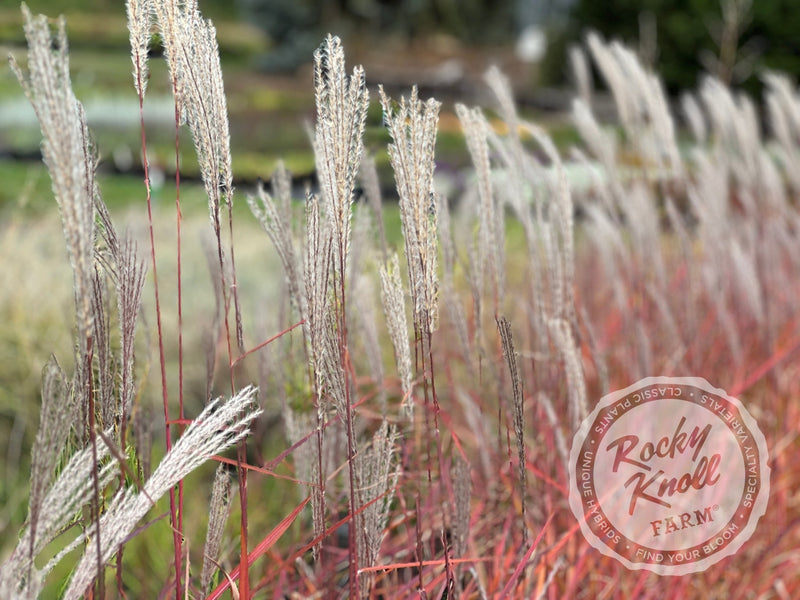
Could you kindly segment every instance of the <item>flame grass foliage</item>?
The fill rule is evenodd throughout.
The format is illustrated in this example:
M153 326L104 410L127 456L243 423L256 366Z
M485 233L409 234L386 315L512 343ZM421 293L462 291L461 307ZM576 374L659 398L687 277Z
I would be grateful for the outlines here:
M314 57L317 116L311 134L320 186L295 199L290 174L282 166L246 200L267 236L282 270L237 274L230 147L224 87L213 26L191 1L129 0L128 11L135 90L144 106L151 34L160 35L175 97L176 157L184 124L191 130L209 206L210 234L204 257L212 279L204 293L213 300L213 319L201 319L183 299L185 290L180 168L175 181L174 299L156 269L166 260L155 233L168 209L153 210L147 173L143 184L144 235L118 234L95 180L96 152L70 83L66 30L23 8L29 51L25 68L11 63L41 122L44 155L63 226L75 297L73 374L53 356L43 367L39 434L33 442L28 513L17 542L0 567L0 597L36 598L48 584L63 597L340 598L793 598L800 594L800 471L797 466L800 378L800 98L794 84L778 73L767 74L764 107L769 133L763 133L757 105L711 78L680 101L692 144L679 147L675 116L655 74L643 68L631 50L592 35L570 54L580 89L570 114L583 142L562 155L543 128L517 114L509 83L493 68L485 77L504 127L496 127L479 107L454 106L474 168L459 198L445 198L436 187L434 150L440 103L420 100L415 89L396 101L378 88L399 201L402 255L389 245L374 160L364 154L363 136L370 100L363 68L347 71L342 41L328 36ZM700 375L743 399L767 436L773 477L769 507L752 539L735 555L701 573L674 578L627 570L582 540L567 501L568 445L577 426L599 396L647 375ZM599 123L593 115L590 58L615 98L619 126ZM153 415L160 413L165 455L151 467ZM167 569L153 570L141 549L155 539ZM151 335L159 400L144 382ZM218 463L214 483L188 474L209 459ZM247 314L245 292L270 298ZM211 499L205 516L196 514L199 497ZM571 175L578 167L589 177L579 186ZM142 116L142 153L148 154Z

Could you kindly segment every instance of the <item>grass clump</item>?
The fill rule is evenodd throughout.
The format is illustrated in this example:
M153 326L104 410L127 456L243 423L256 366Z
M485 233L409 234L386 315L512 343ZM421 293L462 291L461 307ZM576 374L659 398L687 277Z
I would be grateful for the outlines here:
M396 102L377 88L396 187L401 238L396 245L375 165L362 142L370 120L370 96L363 68L346 69L342 41L328 36L314 55L316 120L311 134L318 182L299 200L289 172L279 164L270 183L247 197L250 211L269 238L282 273L242 258L245 212L237 212L224 85L213 24L202 17L195 2L128 1L128 19L145 170L140 227L119 233L97 183L95 147L70 84L66 32L23 8L29 51L26 69L12 64L41 123L44 153L60 215L72 277L74 343L67 357L44 359L38 433L33 441L27 517L0 570L0 596L34 598L56 587L62 597L273 597L600 597L621 598L794 597L798 589L796 428L800 329L797 94L785 78L770 74L767 104L773 136L761 134L754 105L711 78L683 103L696 141L689 152L678 148L675 121L659 81L626 48L590 35L587 45L618 106L620 125L610 128L594 118L585 56L574 54L583 75L571 115L583 143L564 156L541 127L518 116L507 80L495 69L485 76L504 127L494 126L479 107L455 106L472 164L461 198L447 199L437 187L435 150L440 104L411 92ZM627 570L580 539L567 499L568 441L596 398L646 375L688 373L723 383L758 416L772 449L770 510L741 552L699 574L667 578ZM189 127L209 216L199 257L186 252L185 191L176 167L173 208L153 206L145 122L148 52L153 31L162 39L174 101L176 165ZM143 556L151 537L167 544L157 575ZM211 276L203 290L189 273L200 263ZM211 459L219 464L213 477L189 475ZM577 165L586 178L577 186L569 176ZM199 294L208 301L201 310L191 299Z

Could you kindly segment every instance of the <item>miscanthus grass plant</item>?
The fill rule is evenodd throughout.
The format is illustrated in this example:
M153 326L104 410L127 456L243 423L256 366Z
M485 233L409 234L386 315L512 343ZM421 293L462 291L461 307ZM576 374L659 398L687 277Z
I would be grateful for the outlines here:
M493 110L454 105L474 168L456 197L446 198L437 184L435 150L441 104L412 90L395 99L377 85L400 216L402 245L389 245L375 160L363 149L371 89L361 66L348 70L341 40L328 36L314 55L315 124L309 129L318 182L299 199L287 169L278 167L268 185L243 193L281 268L246 278L273 292L255 316L247 313L234 252L234 191L226 100L213 24L202 17L196 2L128 0L134 88L142 109L143 229L119 231L96 182L97 151L70 83L66 23L32 15L24 5L28 60L10 62L41 123L43 157L50 173L72 273L74 358L50 358L42 367L39 430L33 443L28 512L16 538L7 530L0 580L1 598L65 597L284 598L793 598L800 594L800 470L797 466L800 327L800 96L788 77L768 72L763 108L711 78L681 98L677 114L656 76L628 48L593 35L569 54L579 88L570 112L582 144L560 151L543 128L517 113L510 84L496 68L485 74ZM773 477L769 510L739 553L697 575L669 578L627 570L590 548L572 517L567 500L568 449L573 432L602 393L657 374L703 376L743 399L767 435ZM175 160L180 161L180 129L189 127L208 202L210 234L204 257L213 280L205 292L216 306L213 319L199 319L185 299L184 247L180 168L176 168L173 249L162 248L164 210L152 207L144 112L151 36L160 37L175 101ZM594 115L591 60L614 98L619 122L601 124ZM156 572L135 546L150 535L168 543L157 556L167 566ZM157 466L151 466L153 425L144 416L156 406L164 441ZM148 346L153 345L157 399L146 384ZM214 477L189 477L204 462L218 462ZM163 280L164 254L176 281ZM209 498L209 507L196 515L197 497ZM680 143L682 122L691 139Z

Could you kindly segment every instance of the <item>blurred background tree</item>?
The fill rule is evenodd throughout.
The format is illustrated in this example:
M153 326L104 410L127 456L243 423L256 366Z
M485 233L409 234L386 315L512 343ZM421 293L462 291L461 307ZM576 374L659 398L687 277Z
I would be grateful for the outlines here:
M760 85L758 74L765 69L777 69L796 76L800 71L800 14L796 0L607 0L600 2L593 0L577 0L569 13L568 22L556 32L555 41L551 46L545 71L552 82L563 81L566 49L571 43L579 43L587 29L594 29L608 38L617 38L639 47L643 58L659 72L669 90L673 92L697 86L698 75L706 72L714 74L726 82L745 87L751 92L757 92Z
M546 35L547 56L540 72L545 84L559 85L566 81L566 50L572 44L580 44L587 29L595 29L607 38L616 38L639 47L643 58L660 73L669 91L696 87L699 73L709 72L732 84L742 84L752 92L759 91L758 73L765 68L782 70L791 74L800 74L800 17L795 0L542 0L237 0L237 7L242 17L259 26L272 41L270 52L265 55L262 66L272 70L290 70L308 58L323 34L333 32L347 38L348 34L370 39L388 35L416 39L443 34L464 45L515 45L531 27Z
M377 38L386 35L398 36L412 39L435 35L448 35L464 44L475 45L514 43L518 29L519 17L525 13L525 7L534 3L520 0L360 0L238 0L238 6L243 16L263 29L274 44L261 65L269 70L289 70L309 59L310 53L318 44L320 37L330 32L345 37L352 35Z
M539 71L544 84L555 85L566 83L566 48L581 42L587 29L595 29L607 38L617 38L640 47L642 56L661 74L670 92L695 87L699 73L710 72L735 85L743 84L751 92L759 91L758 73L765 68L780 70L794 75L800 74L800 11L795 0L374 0L200 0L202 11L217 22L240 19L260 28L270 40L270 49L260 57L261 66L271 70L290 71L300 63L307 62L322 36L329 32L347 37L358 37L377 44L386 36L420 39L434 35L445 36L465 46L514 46L532 26L546 36L547 56ZM28 0L32 10L53 14L118 14L118 0ZM1 12L0 38L18 40L20 33L17 3L12 2Z

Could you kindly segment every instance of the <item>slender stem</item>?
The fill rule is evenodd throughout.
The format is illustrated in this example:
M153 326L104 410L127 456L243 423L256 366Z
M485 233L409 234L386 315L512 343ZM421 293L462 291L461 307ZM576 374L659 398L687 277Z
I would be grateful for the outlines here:
M416 493L416 516L417 516L415 525L416 537L416 551L418 563L418 591L420 598L426 599L427 595L424 588L423 572L424 562L424 554L422 544L422 533L421 529L422 513L420 506L421 500L419 492L418 490Z
M183 364L183 330L182 307L182 252L181 233L182 215L180 199L180 107L177 101L177 81L173 79L173 94L176 99L175 104L175 178L176 194L175 198L176 210L176 252L177 274L177 303L178 325L178 385L179 419L184 420L184 387ZM184 480L178 482L178 511L177 528L181 545L183 537L184 491ZM179 545L176 555L176 578L177 582L176 593L181 594L180 584L182 549Z
M247 469L243 466L247 463L246 454L246 440L241 440L237 445L237 463L240 510L240 568L239 591L242 598L248 599L250 595L248 555L248 538L247 531L248 527L247 506ZM225 273L219 215L212 215L214 219L214 228L217 244L220 273L220 282L224 300L224 327L229 369L229 381L232 394L235 394L234 361L231 341L230 316L230 307L231 293L236 294L235 286L229 290ZM228 201L229 232L231 236L229 247L233 248L233 237L231 205Z
M159 358L162 398L165 429L165 443L167 452L171 451L171 434L166 371L166 364L163 337L157 269L150 180L143 107L143 95L139 93L140 128L144 176L150 245L150 252L153 275ZM180 585L180 564L182 540L177 528L177 510L174 488L169 491L170 501L170 516L173 533L174 556L176 571L176 600L181 600ZM143 89L143 83L141 79L141 68L137 66L137 75L139 83L138 89Z
M305 323L305 319L303 319L284 330L274 335L268 339L254 347L244 352L238 357L233 362L230 366L233 368L240 362L248 356L264 348L279 338Z
M228 222L229 244L230 261L231 263L232 293L235 315L237 344L240 354L244 351L243 343L242 322L239 299L237 278L235 260L233 222L232 201L229 194L227 205L228 205Z
M338 280L339 286L339 341L341 346L342 368L344 373L346 414L346 425L348 456L349 492L349 510L352 521L348 530L348 543L350 556L349 565L349 576L350 598L359 598L358 556L357 551L357 524L355 491L356 485L355 467L354 463L356 443L353 425L350 384L351 380L347 363L348 359L347 345L348 341L346 315L346 249L343 243L339 250ZM341 235L338 240L343 240Z
M440 483L443 481L442 477L445 471L444 466L444 456L442 450L442 444L440 439L439 420L440 406L439 406L435 383L435 373L433 360L432 343L433 338L427 313L426 312L425 334L425 338L427 342L427 354L430 383L430 391L433 404L434 418L434 432L438 463ZM444 549L445 563L445 568L448 581L453 581L453 576L452 566L449 561L450 547L447 536L443 536L442 541ZM447 515L443 504L441 508L442 512L442 522L445 523ZM426 378L426 396L427 394L427 376Z

